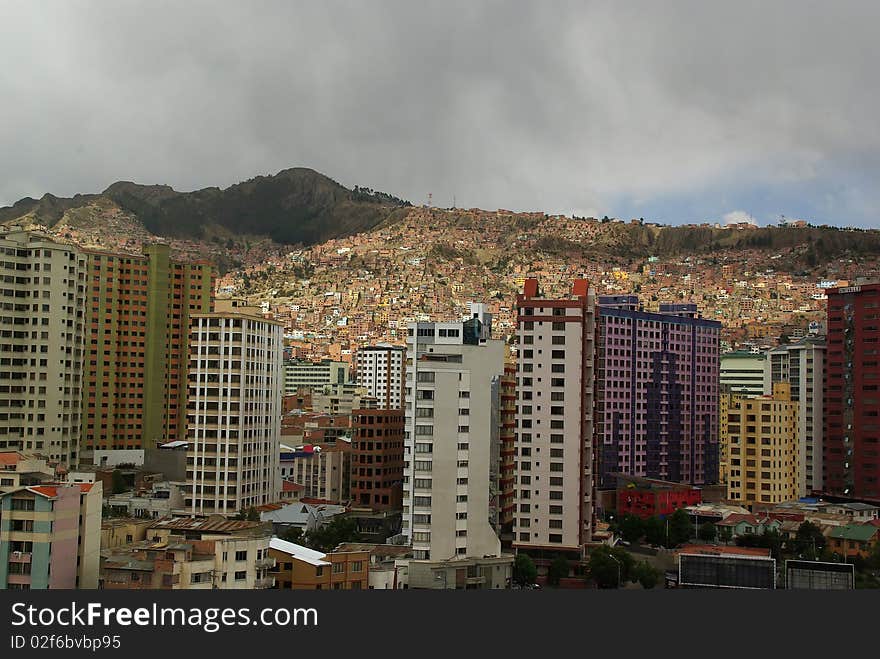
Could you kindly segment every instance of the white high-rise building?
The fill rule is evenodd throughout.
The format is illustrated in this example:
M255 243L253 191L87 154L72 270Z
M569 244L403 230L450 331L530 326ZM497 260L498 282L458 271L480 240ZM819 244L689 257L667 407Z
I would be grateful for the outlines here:
M773 385L780 382L788 382L791 386L791 400L798 402L798 497L810 496L815 491L821 491L823 487L823 454L824 364L826 348L824 337L807 337L795 343L780 346L769 351L765 367L765 392L772 391Z
M540 295L537 279L528 279L517 299L517 386L515 494L514 549L522 550L578 552L592 538L593 500L593 420L595 337L595 292L584 279L574 280L572 296L551 300Z
M406 350L403 346L394 346L390 344L380 344L376 346L363 347L357 351L355 359L356 371L355 380L358 385L366 388L371 396L377 398L377 409L403 409L405 399L403 386L405 369L404 363Z
M85 255L71 245L59 243L42 234L14 228L0 232L0 269L3 275L3 284L0 288L0 431L0 450L13 449L39 453L51 461L69 466L77 462L81 420L82 378L85 328L84 321L87 260Z
M278 322L236 313L193 314L190 324L190 351L187 400L187 473L188 489L185 505L194 514L237 514L240 510L277 501L280 495L279 457L282 383L283 325Z
M493 443L498 441L497 379L504 374L504 341L489 338L489 327L478 317L461 322L410 323L408 327L406 377L404 495L403 533L411 541L415 560L445 561L449 559L501 555L500 538L490 521L492 505L491 478L496 469L492 467Z

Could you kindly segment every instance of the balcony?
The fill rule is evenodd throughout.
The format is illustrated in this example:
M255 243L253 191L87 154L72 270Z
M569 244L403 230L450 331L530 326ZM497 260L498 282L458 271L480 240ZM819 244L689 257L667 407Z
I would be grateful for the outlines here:
M256 560L255 563L255 567L258 569L266 569L273 568L277 565L275 559L270 557L265 558Z
M31 563L32 557L32 553L28 552L16 551L9 551L9 563L20 563L27 564Z
M270 589L274 587L275 583L274 577L263 577L265 578L256 579L254 583L254 589Z

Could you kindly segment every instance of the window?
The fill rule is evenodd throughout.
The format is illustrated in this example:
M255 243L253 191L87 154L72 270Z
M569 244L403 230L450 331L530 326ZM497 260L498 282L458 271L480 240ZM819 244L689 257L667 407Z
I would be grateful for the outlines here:
M333 564L333 571L332 569L333 574L341 574L345 573L345 563L339 562Z
M235 580L238 581L242 581L246 580L246 571L236 571L235 574Z
M238 561L243 561L247 560L247 552L248 551L245 550L241 551L237 551L235 555L235 560Z

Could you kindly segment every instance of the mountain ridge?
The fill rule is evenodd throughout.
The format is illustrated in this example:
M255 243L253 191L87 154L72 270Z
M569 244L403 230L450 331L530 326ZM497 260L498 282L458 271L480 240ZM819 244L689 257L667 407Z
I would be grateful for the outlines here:
M348 189L326 176L309 168L295 167L282 170L275 175L257 176L225 188L208 187L190 192L179 192L165 184L141 184L130 181L115 181L101 193L79 194L66 198L46 193L39 199L26 197L0 210L0 223L9 224L21 220L53 228L68 212L109 200L121 211L135 217L148 232L158 236L209 240L216 226L239 234L264 235L281 244L313 244L371 229L384 221L397 210L411 205L407 201L365 188Z

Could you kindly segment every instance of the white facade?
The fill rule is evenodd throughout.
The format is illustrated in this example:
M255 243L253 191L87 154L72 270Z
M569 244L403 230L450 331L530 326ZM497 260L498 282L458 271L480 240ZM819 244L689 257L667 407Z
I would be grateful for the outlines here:
M591 289L584 295L558 300L545 299L535 295L518 297L517 354L517 403L515 445L516 449L514 533L513 544L517 548L576 550L592 539L593 493L593 415L595 344L595 291Z
M37 452L54 462L69 466L76 464L80 436L82 371L85 329L84 325L86 257L73 246L55 242L46 236L17 229L0 232L0 267L3 283L0 287L0 401L0 450L13 449Z
M283 362L284 376L284 395L291 395L296 394L298 389L302 387L315 388L330 384L343 384L349 381L349 365L344 362L337 362L326 360L319 362L313 362L305 360L288 360Z
M371 396L375 397L378 402L376 406L380 409L403 409L405 400L403 392L405 348L388 344L381 344L359 349L356 355L356 381L358 385L366 388Z
M277 322L234 313L193 314L190 326L190 352L187 406L187 478L189 486L185 506L194 514L237 514L240 510L277 501L280 497L279 456L281 411L282 343L282 325Z
M500 556L500 537L490 523L490 466L493 436L497 434L492 381L501 376L504 368L504 345L502 341L484 338L489 333L474 331L474 321L441 323L410 323L406 371L405 452L402 535L409 537L415 559L443 560L466 557Z
M798 497L810 496L813 491L820 491L823 487L824 385L823 381L824 371L825 345L824 339L806 338L796 343L780 346L770 351L765 366L765 390L771 390L775 382L787 382L791 384L791 398L798 403Z

